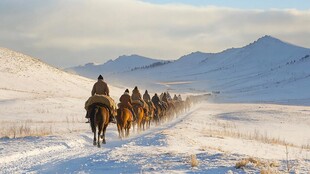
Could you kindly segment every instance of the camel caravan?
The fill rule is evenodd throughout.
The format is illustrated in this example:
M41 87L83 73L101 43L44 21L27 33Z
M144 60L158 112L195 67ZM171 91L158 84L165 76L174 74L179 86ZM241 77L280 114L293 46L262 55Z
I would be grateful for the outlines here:
M92 96L85 102L85 108L87 112L86 116L89 120L94 137L93 144L99 147L101 146L100 139L101 138L103 144L106 144L105 135L106 129L109 123L116 123L119 135L121 139L129 136L131 128L134 132L135 128L139 132L149 128L153 125L157 125L171 120L179 115L180 113L185 112L192 106L194 97L188 97L183 101L181 95L176 95L172 98L168 92L164 92L159 95L156 92L152 98L146 89L143 98L137 86L132 91L131 96L128 88L120 97L117 106L115 102L109 95L109 89L107 84L103 81L103 77L100 75L97 82L93 85Z

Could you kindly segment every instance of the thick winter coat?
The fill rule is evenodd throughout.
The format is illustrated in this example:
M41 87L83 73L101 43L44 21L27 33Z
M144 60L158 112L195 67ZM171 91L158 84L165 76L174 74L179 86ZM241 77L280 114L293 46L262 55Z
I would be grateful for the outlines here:
M144 93L143 98L143 99L145 102L149 102L151 99L149 94L148 93Z
M152 102L156 105L158 105L160 103L160 99L159 99L158 95L154 95L152 98Z
M119 99L121 103L121 107L131 109L132 107L132 101L130 96L129 93L125 92L120 98L121 99Z
M94 84L91 94L92 96L96 94L102 95L106 95L109 96L109 89L107 83L100 79L98 79L98 81Z
M141 94L140 93L138 89L134 89L132 92L132 94L131 99L134 100L142 100Z
M164 93L162 98L162 102L163 100L164 102L168 103L168 100L167 95L168 94Z

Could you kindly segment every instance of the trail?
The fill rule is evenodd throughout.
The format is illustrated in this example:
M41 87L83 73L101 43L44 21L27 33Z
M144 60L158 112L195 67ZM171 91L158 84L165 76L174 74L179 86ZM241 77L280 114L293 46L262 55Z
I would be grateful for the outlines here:
M122 171L115 171L115 169L121 169L125 172L139 171L138 168L132 168L133 163L127 163L130 167L130 171L125 170L127 169L119 166L127 164L116 162L113 158L111 161L111 154L114 154L117 149L125 146L133 142L144 140L148 143L147 136L153 136L156 140L161 138L160 132L174 126L191 114L191 112L184 114L168 123L155 127L153 124L151 129L138 133L131 130L131 134L129 138L121 140L118 137L117 129L115 124L110 124L108 127L106 137L107 143L100 148L92 145L92 141L93 135L91 131L79 133L72 133L65 135L41 137L30 137L11 139L2 138L0 142L1 143L0 154L0 173L26 173L30 172L51 173L60 172L71 173L75 171L83 171L92 173L96 171L109 171L109 169L114 169L110 172L120 173Z

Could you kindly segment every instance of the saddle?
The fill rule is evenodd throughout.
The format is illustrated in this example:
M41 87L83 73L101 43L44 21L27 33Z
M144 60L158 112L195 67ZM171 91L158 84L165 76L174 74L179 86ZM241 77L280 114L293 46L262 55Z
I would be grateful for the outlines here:
M85 103L85 109L88 110L89 110L89 107L94 104L98 104L100 106L106 106L109 111L111 115L115 116L117 114L116 109L116 105L113 99L110 97L106 95L93 95L95 96L91 96Z

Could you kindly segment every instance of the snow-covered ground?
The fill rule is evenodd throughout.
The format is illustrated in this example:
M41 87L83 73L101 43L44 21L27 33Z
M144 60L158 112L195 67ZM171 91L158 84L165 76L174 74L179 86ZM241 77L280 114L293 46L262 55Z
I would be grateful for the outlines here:
M303 115L308 112L305 107L284 106L265 104L217 104L204 102L192 108L189 112L181 114L171 121L156 127L152 125L151 129L141 133L131 132L129 139L119 140L115 124L109 125L107 132L107 144L100 149L92 145L92 134L88 129L89 125L84 123L79 125L84 131L41 137L29 137L13 139L1 138L0 168L3 173L101 173L203 173L258 173L272 163L280 166L271 168L268 170L281 171L286 171L287 158L292 170L304 173L308 172L310 168L310 150L300 146L310 142L310 136L306 133L310 131L309 123L310 119ZM243 169L236 169L235 164L249 156L267 164L255 167L253 163L248 165ZM290 145L285 146L281 141L269 143L262 141L277 137ZM198 166L191 168L191 155L196 155ZM301 119L294 119L291 115L297 115L300 112ZM281 115L270 119L270 114ZM298 127L291 132L288 129ZM261 134L265 139L258 139ZM233 134L233 132L239 133L242 135ZM253 138L246 136L252 134ZM290 128L285 128L289 124Z
M122 140L118 138L116 125L110 123L106 136L107 144L99 148L92 145L92 135L89 124L84 123L85 119L84 101L89 97L92 85L95 81L58 70L30 57L9 50L0 48L0 135L0 173L259 173L265 170L286 172L288 167L291 172L308 173L310 169L310 108L306 105L295 104L295 100L283 100L274 88L266 91L270 98L269 102L259 102L251 103L252 99L248 94L235 93L227 91L228 95L213 93L208 100L202 101L191 108L188 112L182 113L170 121L157 126L151 124L151 129L138 133L132 130L129 138ZM116 101L126 88L109 84L112 96ZM254 159L260 162L247 164L243 169L237 169L234 165L244 159ZM164 85L178 85L179 89L186 88L189 83L194 83L195 79L188 79L186 84L172 79L170 83ZM226 96L232 97L237 95L240 102L233 101ZM278 100L283 101L291 105L280 105ZM149 90L152 95L163 88L159 87L157 91ZM291 85L289 89L299 89ZM299 96L299 102L303 103ZM197 92L202 90L197 88Z

